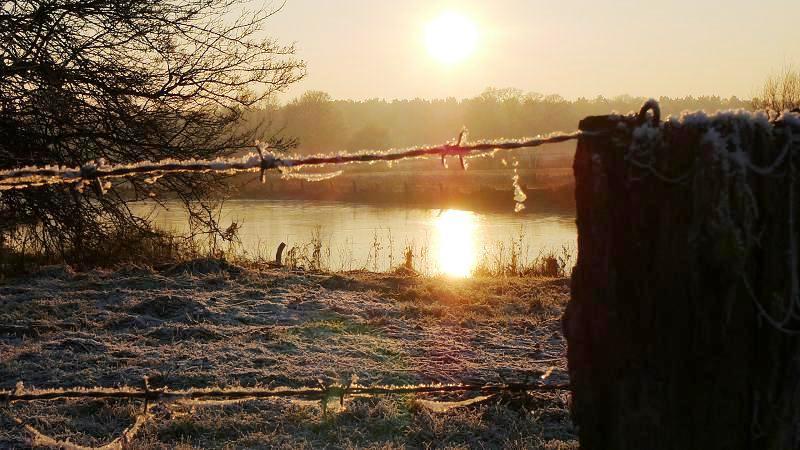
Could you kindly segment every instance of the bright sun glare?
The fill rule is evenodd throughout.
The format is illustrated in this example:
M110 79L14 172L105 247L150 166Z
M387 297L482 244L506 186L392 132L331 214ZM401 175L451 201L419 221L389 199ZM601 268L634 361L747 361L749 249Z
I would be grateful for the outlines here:
M427 25L425 34L428 51L438 61L445 64L454 64L462 61L474 53L478 38L478 31L475 23L463 15L453 12L447 12L442 14Z
M466 277L470 275L476 265L475 236L478 226L475 214L470 212L454 210L447 210L437 217L435 221L438 237L438 265L441 273L456 277Z

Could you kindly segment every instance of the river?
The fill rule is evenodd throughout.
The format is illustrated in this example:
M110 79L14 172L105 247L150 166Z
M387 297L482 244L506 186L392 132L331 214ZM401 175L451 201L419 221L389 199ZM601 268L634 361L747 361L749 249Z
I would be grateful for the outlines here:
M576 228L573 216L548 213L527 212L523 214L475 212L451 209L428 209L392 208L330 202L279 200L235 200L224 203L220 215L222 227L228 227L233 221L239 224L239 244L227 249L246 256L273 259L276 248L282 242L287 243L287 251L296 248L290 256L299 259L313 259L314 241L319 249L317 263L330 270L351 270L362 269L384 271L403 264L406 249L412 249L415 269L428 274L442 274L467 277L479 264L496 265L510 263L512 252L516 253L517 263L524 264L545 253L573 253L576 246ZM186 232L188 228L186 213L178 203L167 203L167 209L143 204L137 205L136 210L141 214L150 214L156 226L169 231Z

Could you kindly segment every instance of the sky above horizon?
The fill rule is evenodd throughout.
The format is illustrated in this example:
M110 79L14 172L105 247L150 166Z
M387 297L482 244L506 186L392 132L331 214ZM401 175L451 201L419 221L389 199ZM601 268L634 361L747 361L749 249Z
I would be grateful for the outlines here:
M323 90L336 99L473 97L488 87L515 87L527 92L562 95L567 98L625 95L654 97L695 95L753 97L769 74L800 63L800 0L678 0L655 2L636 0L563 0L555 1L533 0L406 0L401 2L381 0L287 0L284 8L268 20L266 34L284 43L296 42L298 56L308 64L308 76L281 96L286 101L308 90ZM456 14L472 23L476 32L474 51L457 63L444 62L431 54L425 33L445 13Z

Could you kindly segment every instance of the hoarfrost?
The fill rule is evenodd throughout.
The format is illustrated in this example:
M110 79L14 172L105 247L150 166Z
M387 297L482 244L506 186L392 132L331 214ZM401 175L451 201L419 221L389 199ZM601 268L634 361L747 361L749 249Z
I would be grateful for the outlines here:
M496 151L536 147L547 144L574 140L585 134L581 132L551 134L534 138L485 140L464 145L462 141L467 135L463 131L456 145L448 144L437 146L414 147L401 150L391 149L386 151L324 154L301 157L279 158L273 154L267 144L256 141L256 151L239 157L223 157L207 160L190 159L186 160L166 159L154 162L149 161L121 164L107 164L103 159L77 167L65 167L50 165L42 167L30 166L0 171L0 191L58 184L78 184L88 180L120 178L142 175L159 176L169 173L208 173L212 172L223 173L255 172L275 169L311 166L322 167L330 165L344 165L362 163L372 164L379 161L390 163L406 159L414 159L439 156L445 164L447 156L457 156L465 169L464 157L492 156Z
M297 179L310 182L319 182L329 180L341 175L343 172L342 170L333 172L316 174L316 173L287 172L282 174L281 178L285 180L293 179Z
M519 163L515 160L513 164L514 168L514 173L512 177L512 183L514 191L514 197L515 205L514 212L516 213L520 212L525 209L524 203L527 199L527 196L523 190L519 183L519 178L518 167Z
M683 113L680 117L671 117L657 127L647 124L633 128L630 132L630 145L625 156L626 160L643 174L631 172L631 182L649 174L666 183L684 184L690 193L695 214L690 235L691 243L703 238L720 244L719 248L733 273L738 275L765 321L778 330L789 333L800 333L800 330L789 329L789 323L800 318L800 280L798 276L800 257L797 240L796 207L796 157L800 143L795 136L800 135L800 114L787 112L780 114L734 110L708 114L704 112ZM788 224L787 278L789 282L787 298L757 298L746 275L745 267L747 256L758 245L761 238L759 203L752 189L754 176L785 180ZM687 156L695 158L682 166L672 158L659 158L666 152L683 150L686 145L699 146L686 152ZM764 161L758 164L754 160L757 154ZM685 137L700 133L696 140ZM756 147L762 148L758 153L751 152Z

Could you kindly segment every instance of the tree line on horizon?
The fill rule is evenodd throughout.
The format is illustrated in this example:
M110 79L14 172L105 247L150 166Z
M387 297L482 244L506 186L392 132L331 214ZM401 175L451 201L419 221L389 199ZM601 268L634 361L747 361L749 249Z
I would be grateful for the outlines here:
M252 123L270 122L271 132L294 140L297 152L303 154L324 153L333 151L398 148L427 144L439 144L455 138L465 126L472 140L527 137L559 131L569 132L576 130L581 119L588 116L638 111L647 98L624 95L608 98L600 96L593 99L580 98L568 100L558 95L546 95L509 88L489 88L477 96L460 100L454 98L395 100L374 99L366 100L336 100L324 91L309 91L284 104L271 103L249 112L247 120ZM688 96L680 98L659 97L663 116L676 115L687 110L753 109L753 101L734 97L703 96L699 97Z

